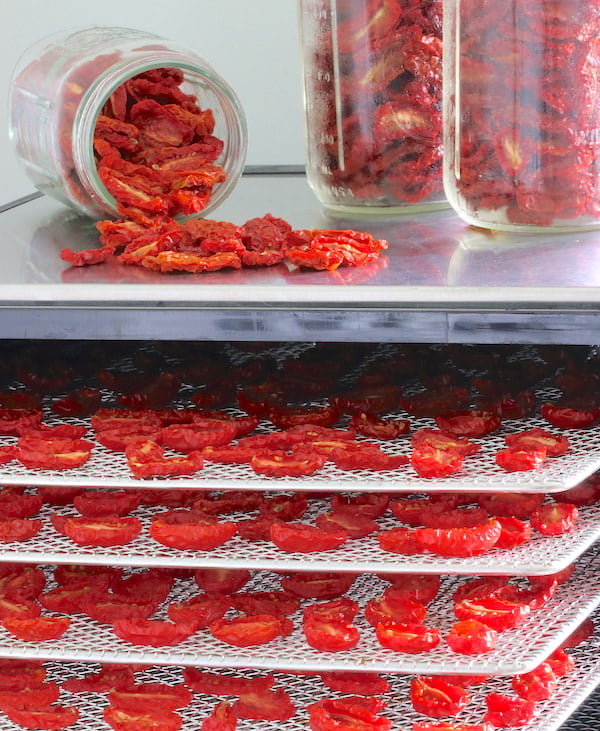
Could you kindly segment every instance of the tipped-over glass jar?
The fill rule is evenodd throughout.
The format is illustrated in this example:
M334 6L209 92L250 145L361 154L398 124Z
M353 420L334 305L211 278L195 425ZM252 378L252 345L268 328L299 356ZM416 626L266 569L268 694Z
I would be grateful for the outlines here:
M449 0L444 6L444 153L444 183L447 197L458 214L469 223L483 228L520 231L595 228L600 227L600 5L586 0Z
M10 134L17 156L37 189L94 218L140 215L203 215L217 206L233 190L242 172L248 147L245 115L237 96L227 82L199 55L160 37L132 29L101 26L63 32L44 38L25 52L14 71L10 96Z
M441 87L442 65L442 0L422 0L416 3L411 0L299 0L301 39L303 48L308 180L317 197L326 208L347 212L385 214L447 207L442 182L442 110Z

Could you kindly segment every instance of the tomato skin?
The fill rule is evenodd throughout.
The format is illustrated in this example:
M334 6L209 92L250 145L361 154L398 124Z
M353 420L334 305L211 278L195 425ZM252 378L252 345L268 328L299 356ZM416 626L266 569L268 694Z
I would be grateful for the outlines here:
M158 620L137 618L139 619L124 619L116 620L113 624L113 630L118 637L130 643L138 645L158 647L175 645L191 636L197 629L196 625L185 623L176 624L171 622Z
M229 600L232 606L238 611L246 615L269 614L276 616L288 616L299 610L300 602L290 594L280 590L268 591L238 592L230 595Z
M483 623L476 620L461 620L456 622L446 636L446 642L454 652L467 655L476 655L491 651L495 646L497 638L497 632Z
M571 531L577 522L579 515L577 507L571 503L553 503L546 503L533 513L530 520L532 528L538 531L544 535L552 536L565 534Z
M173 548L185 550L210 550L222 545L232 538L237 532L237 525L231 521L225 522L207 521L176 525L159 520L153 520L149 528L149 534L154 540L163 545Z
M316 527L322 530L337 532L342 531L347 533L349 538L363 538L377 531L379 527L375 521L359 512L341 508L337 510L319 514L315 520Z
M416 538L416 529L406 528L394 528L379 532L376 537L381 548L385 551L391 552L403 555L412 555L425 552L423 548Z
M231 605L230 600L224 596L212 594L213 595L204 594L206 595L198 595L182 603L169 604L167 611L169 619L176 623L190 623L196 625L199 629L208 627L216 620L222 618Z
M280 582L283 589L293 595L302 598L334 599L344 594L352 585L356 577L355 574L343 572L300 572L281 578Z
M195 569L194 575L194 579L199 588L209 594L225 594L236 591L245 585L250 579L252 575L250 571L246 569L207 568Z
M118 516L121 517L126 515L131 512L139 506L141 499L141 494L136 491L125 490L117 491L90 491L92 490L76 495L73 499L74 506L84 517L93 518L102 518Z
M210 632L217 639L230 645L241 647L248 647L267 643L281 636L287 636L292 632L293 626L291 621L285 618L265 614L261 615L243 615L230 619L221 618L210 624Z
M489 411L473 410L460 410L448 412L444 414L440 414L435 417L436 425L443 431L458 436L466 438L476 438L485 436L497 430L501 424L501 418L497 413Z
M104 624L112 624L118 619L134 619L138 618L145 619L150 617L157 609L159 603L155 601L139 601L119 599L114 598L110 593L104 598L86 602L82 605L82 609L91 619Z
M501 693L489 693L485 699L487 707L487 711L484 716L484 721L490 722L495 727L502 728L525 725L532 719L535 711L535 702L516 697L512 697Z
M361 493L354 495L345 495L338 493L334 493L331 497L330 502L332 511L349 509L355 512L370 518L375 519L384 515L390 503L390 497L385 493Z
M306 553L333 550L344 544L348 538L348 534L343 531L324 531L312 525L301 523L273 523L270 529L270 538L277 547L286 552L297 552Z
M268 409L266 416L274 425L281 429L288 429L300 425L307 425L323 427L331 427L339 420L341 413L337 407L331 406L316 407L312 408L292 407L276 405Z
M68 630L71 621L69 617L40 617L28 619L13 617L8 617L2 620L2 625L6 630L19 639L30 642L36 642L56 639L60 637Z
M469 693L462 687L432 676L433 677L417 677L411 681L410 692L410 697L413 708L418 712L430 717L439 718L456 715L467 703L469 699Z
M544 495L539 493L482 493L476 498L479 505L488 511L490 515L504 517L514 517L523 520L527 520L533 512L541 506L544 500Z
M423 625L418 623L404 622L397 622L389 620L380 623L375 626L376 637L381 646L395 651L413 654L429 651L439 645L442 639L440 631L436 628Z
M390 582L394 590L395 595L427 606L438 595L441 584L441 579L439 574L425 574L387 573L383 574L379 573L378 576L382 580Z
M416 623L420 624L424 619L427 611L425 606L405 597L393 588L388 588L381 597L372 599L366 604L364 612L366 620L373 626L386 621Z

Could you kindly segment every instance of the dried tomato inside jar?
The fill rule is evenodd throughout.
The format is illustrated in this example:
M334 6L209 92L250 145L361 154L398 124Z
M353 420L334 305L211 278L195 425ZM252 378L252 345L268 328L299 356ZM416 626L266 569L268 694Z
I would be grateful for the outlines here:
M309 183L324 206L330 209L390 212L438 208L446 205L442 182L442 111L441 88L442 64L442 1L435 0L300 0L301 31L304 59L304 80L306 109L307 173Z
M217 206L231 191L242 173L247 147L247 130L244 112L233 89L204 59L191 50L151 34L126 28L101 26L61 32L43 39L25 52L14 70L10 96L10 135L17 155L32 182L44 193L95 219L126 217L136 220L145 217L205 214Z
M597 3L584 0L542 0L535 2L513 0L500 4L491 0L453 0L444 6L444 85L445 93L444 180L448 199L460 216L469 223L486 229L520 230L597 228L600 223L600 12Z

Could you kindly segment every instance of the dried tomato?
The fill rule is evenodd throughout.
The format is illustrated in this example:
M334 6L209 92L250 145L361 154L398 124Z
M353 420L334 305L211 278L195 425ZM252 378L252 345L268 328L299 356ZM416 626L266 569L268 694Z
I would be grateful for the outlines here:
M491 723L494 727L501 728L526 725L533 718L535 710L535 702L517 697L513 697L500 693L490 693L484 698L487 706L487 711L484 716L484 721Z
M2 626L11 634L19 639L29 642L38 642L60 638L69 628L70 624L70 617L41 617L31 618L7 617L2 620Z
M260 676L245 677L222 673L214 673L203 671L193 667L187 667L183 669L184 683L196 693L200 694L227 695L238 696L250 693L260 693L269 689L275 684L275 676L271 674Z
M411 435L411 444L414 448L421 444L426 443L435 448L443 449L452 451L464 456L475 454L479 451L480 445L471 441L465 437L459 436L439 430L427 428L420 428Z
M436 415L435 419L437 426L443 431L464 438L473 438L482 437L495 431L501 426L501 418L497 413L477 410L459 410Z
M495 647L498 634L495 630L483 623L472 619L462 620L455 623L445 637L447 643L454 652L467 655L476 655L490 652Z
M333 600L308 605L304 608L303 617L306 620L310 620L327 621L332 619L350 622L355 618L359 610L359 605L353 600L344 596Z
M63 533L79 546L99 546L106 547L126 544L134 540L141 533L141 524L138 518L130 516L99 518L88 518L83 516L65 518L63 525Z
M293 626L289 619L266 614L260 615L244 615L230 619L221 618L210 624L210 633L217 639L227 644L242 647L254 646L267 643L279 637L291 634Z
M535 451L544 449L549 456L559 456L566 453L569 448L569 439L563 435L556 435L544 429L536 427L523 431L506 435L505 440L509 448L524 451L531 450Z
M236 534L237 530L236 524L230 521L222 522L211 520L188 522L176 525L163 520L158 519L151 522L149 529L150 536L159 543L166 546L183 550L210 550L224 544Z
M216 568L206 568L196 569L194 573L194 579L198 586L208 594L224 594L236 591L245 585L251 578L250 570L244 569Z
M295 426L307 424L315 426L330 427L334 425L340 418L340 410L332 406L315 407L309 408L275 405L268 409L267 418L276 426L281 429L288 429Z
M464 598L454 603L454 612L459 620L466 620L471 619L476 620L499 632L516 627L529 613L531 609L527 604L512 602L497 596L489 595L473 598Z
M192 451L184 457L164 457L164 448L154 442L146 441L142 443L133 443L126 447L125 453L127 458L127 463L131 471L136 478L145 478L157 476L175 476L193 474L203 469L204 461L200 451Z
M352 649L357 645L360 639L360 633L357 627L351 622L341 617L337 618L321 619L305 614L302 626L305 638L309 646L322 652L337 652Z
M148 712L163 711L172 711L189 706L193 699L193 693L182 684L173 685L157 682L146 682L144 683L134 684L129 687L111 689L108 694L108 700L113 707L130 711L144 711Z
M270 537L274 544L280 549L287 552L298 552L302 553L332 550L338 548L348 540L348 534L344 531L325 531L311 525L303 523L273 523L270 529Z
M379 573L378 577L383 580L391 583L393 587L395 595L400 598L408 599L423 605L429 604L438 594L441 584L441 580L439 574L385 573L386 574Z
M109 706L103 710L103 718L107 725L115 731L179 731L182 727L183 721L180 715L174 712L162 711L147 712L141 711L130 711L120 708Z
M511 681L512 690L520 697L535 702L549 699L557 688L558 682L557 678L550 664L543 662L532 671L514 676Z
M241 613L249 615L268 614L276 616L287 616L294 613L299 609L300 603L296 598L284 591L257 591L249 592L237 592L229 596L229 600L232 606Z
M333 511L351 509L353 512L362 514L373 519L380 517L385 514L389 504L390 498L386 493L361 493L353 495L348 495L340 493L334 493L329 500Z
M104 693L116 688L124 688L129 687L134 684L134 676L133 669L128 665L123 665L119 666L102 666L98 672L88 675L82 678L68 678L62 682L62 688L68 692L77 693Z
M33 537L38 534L41 529L43 524L41 520L16 518L5 520L0 520L0 542L5 543L22 541Z
M24 709L30 707L44 707L49 706L58 700L60 695L60 686L53 682L43 681L37 684L23 684L16 688L10 690L2 688L0 691L0 709Z
M308 500L306 495L302 493L294 493L290 495L278 495L274 497L263 499L258 506L260 514L263 516L288 522L302 517L306 511L308 506Z
M90 490L75 496L73 499L73 506L84 516L90 518L104 518L112 516L124 516L133 511L139 504L141 500L141 493L132 490L96 491Z
M390 684L384 677L375 673L371 673L356 671L332 672L325 673L320 676L322 681L328 688L343 693L370 696L380 695L386 693L390 690Z
M438 555L447 556L465 557L478 555L494 547L501 533L501 527L498 521L493 518L474 527L441 529L431 528L416 528L413 533L417 543L422 548Z
M564 503L552 502L543 505L533 512L530 519L531 527L543 534L551 536L564 534L569 532L574 528L579 516L579 512L576 506L571 503Z
M477 502L493 516L501 516L514 517L523 520L528 519L533 512L540 507L544 500L544 495L539 493L507 493L482 493L477 496Z
M338 532L341 531L346 532L349 538L363 538L379 530L378 524L370 518L355 512L350 509L339 509L334 511L319 514L315 520L316 527L322 530Z
M368 412L362 411L353 414L348 425L362 436L374 438L382 440L392 440L409 431L410 423L407 419L386 419L378 415Z
M325 458L316 453L304 452L289 453L282 450L259 450L250 461L250 467L257 474L271 477L304 476L311 475L325 465Z
M236 436L237 430L233 423L217 419L206 418L201 421L197 420L193 424L179 425L175 424L165 427L160 431L158 439L160 443L174 450L187 453L202 449L209 446L220 446L228 443Z
M464 459L462 455L450 450L437 448L426 442L413 447L410 457L410 462L414 470L420 477L429 478L439 478L446 477L461 470Z
M411 680L410 691L410 699L414 710L427 716L438 718L456 715L467 703L470 697L468 692L460 686L449 683L434 676L426 677L421 676Z
M523 449L510 448L505 450L501 450L495 454L495 461L498 466L509 472L534 470L539 468L547 461L547 451L543 448L521 450Z
M217 703L210 715L203 719L201 727L201 731L234 731L237 727L237 717L233 711L231 702L224 701Z
M101 391L95 388L83 387L72 392L61 398L53 400L51 404L51 410L56 414L63 416L71 416L80 417L87 416L95 412L100 405L102 397Z
M375 714L379 709L371 709L353 698L333 699L328 698L311 704L308 708L309 718L309 728L313 731L330 731L335 728L341 731L358 731L362 729L374 731L388 731L392 728L390 719Z
M104 589L93 585L77 585L72 587L57 587L39 596L39 601L42 606L49 611L67 614L73 614L79 612L86 601L97 599Z
M357 574L342 572L316 572L298 572L281 578L281 585L284 590L298 597L305 598L333 599L342 596L352 586Z
M381 622L391 621L400 622L420 623L424 620L427 611L425 605L416 602L411 599L407 598L393 587L389 587L380 597L369 600L365 607L365 616L367 620L371 625L375 626Z
M262 721L287 721L296 715L296 709L288 693L282 688L254 691L246 691L241 693L239 698L233 704L233 712L238 718Z
M151 599L146 601L122 598L114 598L108 593L105 598L100 598L87 601L82 605L82 609L91 619L104 624L112 624L119 619L148 619L157 609L160 603Z
M562 677L571 673L575 667L575 660L560 647L555 650L546 658L545 662L552 670L556 677Z
M583 409L575 408L570 406L550 403L543 403L540 408L540 413L542 417L552 425L564 429L581 429L590 427L596 424L600 416L600 410L596 409Z
M329 458L333 461L337 468L347 471L358 470L394 470L409 463L409 458L404 455L396 455L387 453L377 445L369 443L357 443L347 443L344 447L335 449L329 454Z
M386 551L403 555L411 555L423 553L424 549L420 542L416 539L416 530L409 528L394 528L379 532L376 537L381 548Z
M441 642L442 636L439 629L416 622L407 622L388 620L383 620L375 625L375 633L378 641L381 646L395 651L412 654L426 652L434 648Z
M119 638L136 645L159 647L176 645L194 634L197 628L195 624L185 623L177 623L154 619L135 618L137 619L118 619L113 624L113 630Z
M231 602L223 596L215 595L208 595L204 594L195 596L181 603L172 603L168 605L167 612L168 618L176 623L188 623L196 625L199 629L209 627L212 622L223 617L226 612L231 606Z
M4 712L10 721L23 728L28 729L44 729L50 731L67 728L75 724L79 717L79 711L73 706L53 705L38 707L30 706L25 709L9 708L4 709Z
M525 543L531 539L531 528L529 523L514 517L495 516L501 527L501 533L495 545L496 548L508 550Z
M454 722L426 722L416 721L418 722L413 722L412 731L494 731L494 727L488 723L479 723L473 724Z

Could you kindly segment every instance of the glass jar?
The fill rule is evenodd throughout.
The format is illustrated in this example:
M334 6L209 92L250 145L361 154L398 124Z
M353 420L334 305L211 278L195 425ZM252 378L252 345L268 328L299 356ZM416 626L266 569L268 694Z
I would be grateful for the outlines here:
M14 70L10 95L10 136L16 153L28 176L40 191L93 218L118 217L123 213L99 172L99 159L109 148L104 142L116 147L119 155L132 165L140 162L125 153L139 150L140 140L122 124L136 99L124 91L141 74L144 81L136 81L139 99L148 98L169 105L169 113L141 110L148 146L158 150L173 145L190 143L206 147L195 147L196 162L208 165L204 170L214 175L211 179L189 178L187 184L197 183L195 201L189 188L187 213L204 215L224 200L236 184L243 170L247 147L247 130L244 112L234 90L203 58L158 36L132 29L100 26L58 33L43 39L26 51ZM205 129L178 134L171 112L183 115L189 110L205 118ZM153 159L163 163L169 155L156 152ZM198 192L203 183L205 187L203 198ZM197 172L192 165L188 172ZM140 177L149 176L141 170Z
M598 2L575 0L450 0L444 5L444 153L444 186L451 205L466 222L484 228L516 231L597 228L600 220L600 10Z
M308 181L321 203L327 208L348 212L382 214L447 207L442 183L441 0L299 0L304 76Z

